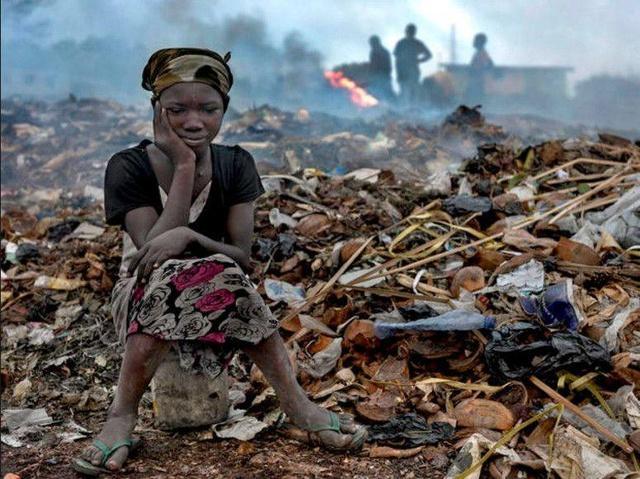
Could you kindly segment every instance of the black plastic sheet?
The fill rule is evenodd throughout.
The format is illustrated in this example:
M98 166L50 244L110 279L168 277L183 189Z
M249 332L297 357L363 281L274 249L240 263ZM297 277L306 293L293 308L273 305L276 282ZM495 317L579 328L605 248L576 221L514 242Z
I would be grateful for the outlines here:
M38 246L30 243L21 243L18 247L15 255L17 261L21 263L25 263L29 261L35 260L40 256L40 252Z
M81 221L76 219L68 219L52 226L47 230L47 240L54 242L59 242L66 236L72 233L79 225Z
M402 317L407 321L411 321L438 316L440 314L425 302L416 302L408 306L399 308L398 310Z
M384 424L369 426L369 441L391 446L411 448L426 444L436 444L442 441L452 438L454 433L454 427L447 423L437 422L428 425L424 418L413 413L409 413L393 418Z
M518 322L492 331L492 338L485 348L485 360L493 378L505 381L525 378L534 375L544 378L552 377L556 372L564 371L580 374L591 371L606 371L611 369L609 353L601 346L592 340L575 332L553 331L535 324L523 322Z
M486 213L492 209L492 203L490 199L485 197L476 197L468 195L459 195L447 199L442 202L443 210L452 215L459 216L469 213L476 212Z

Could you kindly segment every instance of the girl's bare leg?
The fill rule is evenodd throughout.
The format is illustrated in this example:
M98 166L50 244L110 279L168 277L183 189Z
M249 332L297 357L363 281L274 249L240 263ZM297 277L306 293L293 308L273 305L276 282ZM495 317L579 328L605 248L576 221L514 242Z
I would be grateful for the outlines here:
M120 440L130 438L137 419L139 401L156 371L170 347L170 343L142 334L135 334L128 337L115 397L109 411L108 418L97 438L109 446ZM294 424L302 428L330 423L329 413L311 401L297 381L281 336L277 332L257 345L245 347L244 350L261 370L276 392L283 410L291 419ZM339 448L349 443L356 430L355 426L342 427L344 434L331 431L324 431L319 433L323 442ZM115 452L105 465L108 469L116 470L122 467L128 456L128 448L121 448ZM102 461L102 452L90 445L81 456L96 466Z
M243 349L262 372L275 391L278 397L283 410L295 425L303 429L312 426L330 424L329 412L310 400L298 382L291 364L283 341L279 333L276 332L269 337L256 345L248 346ZM353 433L357 430L355 425L343 429L344 434L331 431L324 431L319 433L323 442L338 448L343 447L351 442Z
M160 340L144 334L135 334L129 336L126 343L124 356L119 376L118 384L114 400L109 409L107 420L97 438L108 446L122 440L130 438L136 423L138 412L138 404L157 368L164 358L170 347L170 342ZM118 470L128 457L128 448L124 447L117 450L106 463L105 467L112 470ZM89 446L81 456L95 465L100 465L103 453L93 446Z

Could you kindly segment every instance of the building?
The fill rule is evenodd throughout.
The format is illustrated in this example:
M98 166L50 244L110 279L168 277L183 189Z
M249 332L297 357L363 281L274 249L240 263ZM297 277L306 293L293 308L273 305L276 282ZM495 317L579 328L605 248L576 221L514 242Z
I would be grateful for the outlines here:
M567 76L574 68L563 66L496 66L487 71L485 78L485 89L484 108L493 112L512 112L540 114L562 116L570 110L570 103ZM454 103L465 103L465 96L470 84L471 67L467 64L447 63L439 64L449 76L455 93Z

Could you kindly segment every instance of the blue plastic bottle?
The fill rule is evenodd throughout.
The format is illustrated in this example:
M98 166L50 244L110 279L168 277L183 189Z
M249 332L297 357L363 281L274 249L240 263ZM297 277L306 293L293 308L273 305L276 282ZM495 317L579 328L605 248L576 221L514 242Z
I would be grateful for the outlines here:
M382 321L376 321L374 325L374 332L378 338L384 339L394 335L398 332L415 331L463 331L483 329L494 329L496 322L495 318L476 313L463 310L452 310L436 317L432 317L404 323L390 323Z

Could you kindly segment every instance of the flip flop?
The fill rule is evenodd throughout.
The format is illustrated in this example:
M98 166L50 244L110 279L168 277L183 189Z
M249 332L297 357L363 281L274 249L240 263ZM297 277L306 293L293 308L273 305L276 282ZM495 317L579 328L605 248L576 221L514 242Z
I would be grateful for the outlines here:
M287 434L294 439L302 441L314 446L319 446L330 451L337 452L357 451L361 449L368 435L367 431L364 427L360 426L352 433L343 431L343 427L353 424L353 420L349 416L341 415L340 416L333 412L329 412L330 416L330 424L324 424L312 425L305 428L301 428L293 426L287 426ZM341 434L348 434L352 435L351 441L343 446L336 446L329 443L318 434L324 431L332 431Z
M120 471L113 471L105 467L107 462L116 451L123 447L129 447L129 457L140 447L142 440L138 438L134 438L132 439L126 439L115 443L110 447L103 442L97 439L93 441L92 445L102 452L103 456L100 465L95 465L83 458L78 457L73 459L72 464L72 468L77 472L84 475L95 477L101 474L113 474Z

